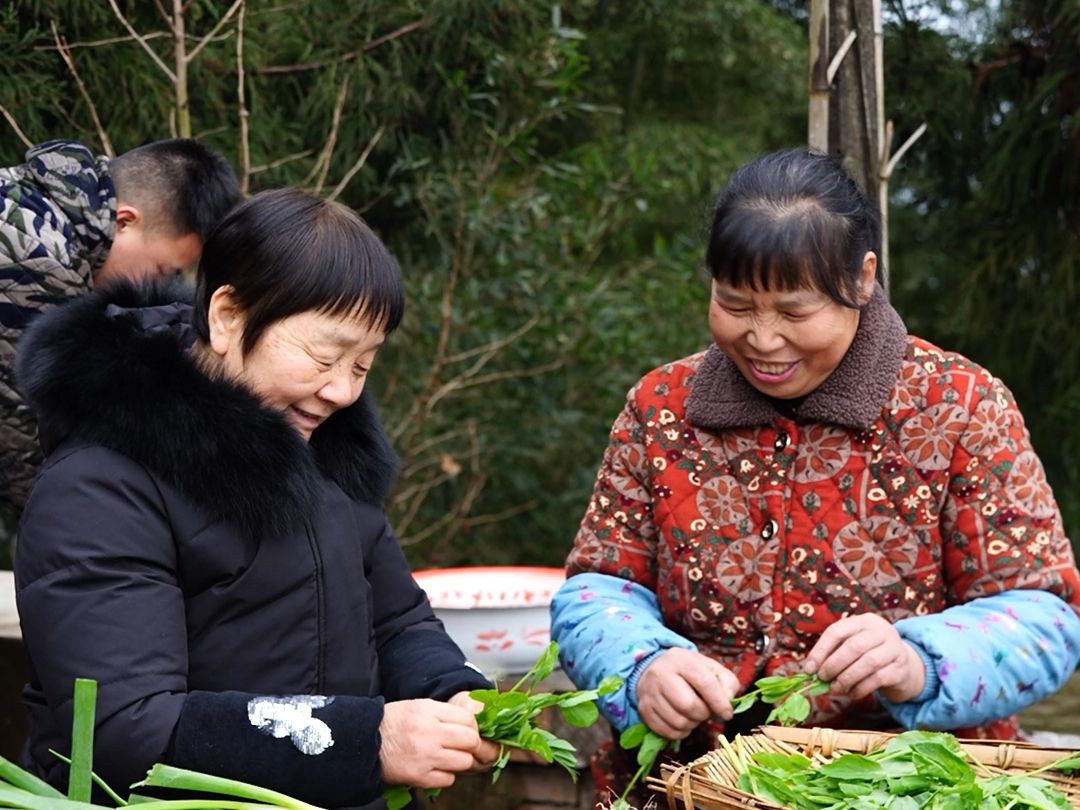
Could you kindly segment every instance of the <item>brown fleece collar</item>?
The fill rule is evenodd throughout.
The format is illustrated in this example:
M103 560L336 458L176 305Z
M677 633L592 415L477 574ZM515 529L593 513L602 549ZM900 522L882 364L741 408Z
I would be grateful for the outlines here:
M858 430L870 428L878 417L895 382L908 344L907 332L903 321L887 300L879 286L860 314L859 324L851 346L833 373L795 408L797 421L826 422ZM770 424L781 416L772 402L749 383L736 365L714 344L707 352L693 379L691 392L687 400L687 419L693 425L713 430L721 430Z

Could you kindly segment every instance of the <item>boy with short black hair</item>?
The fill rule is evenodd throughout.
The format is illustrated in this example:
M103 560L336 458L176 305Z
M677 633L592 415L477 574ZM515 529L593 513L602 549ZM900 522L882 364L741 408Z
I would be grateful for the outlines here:
M0 510L19 512L40 461L35 421L14 386L12 365L18 340L32 319L45 310L116 279L138 280L173 274L196 265L207 234L241 197L239 183L232 168L222 155L193 139L173 139L150 143L112 158L97 156L83 144L69 140L55 140L30 148L23 164L0 169Z

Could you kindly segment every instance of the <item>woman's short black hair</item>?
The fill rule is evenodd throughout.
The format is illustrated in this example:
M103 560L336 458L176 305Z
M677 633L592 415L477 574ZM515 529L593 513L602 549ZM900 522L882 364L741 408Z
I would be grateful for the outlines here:
M870 250L877 256L877 279L882 279L880 217L876 207L835 158L802 148L785 150L758 157L737 170L717 197L705 261L712 277L736 287L790 290L809 287L819 290L841 305L858 308L857 284L865 255Z
M201 340L209 340L208 310L213 292L225 285L230 285L246 319L241 349L246 353L253 348L267 327L285 317L307 311L317 311L333 315L355 314L391 333L399 324L404 314L404 287L398 265L385 246L360 217L348 207L295 189L287 188L257 193L233 209L209 235L200 259L192 324Z

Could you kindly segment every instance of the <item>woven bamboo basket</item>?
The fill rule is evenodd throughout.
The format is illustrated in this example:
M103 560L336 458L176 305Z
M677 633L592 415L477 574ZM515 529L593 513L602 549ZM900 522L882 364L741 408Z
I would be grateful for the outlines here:
M788 810L779 805L739 789L737 785L739 770L726 751L721 747L684 766L664 765L659 778L649 778L650 788L665 796L670 810ZM806 729L765 726L750 735L741 735L739 741L747 755L762 751L803 754L817 764L823 764L845 753L867 753L886 744L895 735L883 732L843 731L825 728ZM961 739L960 743L966 752L992 772L1021 774L1075 753L1072 749L1047 748L1020 742L1004 742ZM1038 776L1055 785L1068 799L1072 807L1080 809L1080 775L1071 776L1055 771L1043 771Z

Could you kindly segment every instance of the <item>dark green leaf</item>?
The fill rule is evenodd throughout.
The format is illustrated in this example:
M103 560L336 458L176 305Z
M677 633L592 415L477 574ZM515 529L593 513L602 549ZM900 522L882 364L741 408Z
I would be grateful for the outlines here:
M616 675L608 675L602 679L597 689L598 695L605 695L613 693L623 686L624 682L622 678Z
M1070 772L1077 769L1080 769L1080 752L1071 756L1055 762L1052 767L1053 769L1065 772Z
M811 765L811 760L800 754L786 754L778 752L758 752L752 755L752 759L761 766L770 770L795 771L807 770Z
M413 797L408 787L400 785L395 785L389 787L384 790L382 796L387 805L388 810L400 810L405 807L411 802Z
M884 779L886 775L880 764L872 759L860 754L846 754L818 768L818 772L839 780L869 780Z
M628 727L620 734L619 743L622 748L629 749L639 746L643 741L648 730L644 723L639 722Z
M572 725L578 727L586 727L590 726L596 722L599 716L599 712L595 703L591 702L568 706L560 705L560 709L567 722Z
M658 754L665 748L668 743L667 739L649 730L641 743L637 756L637 761L639 765L645 767L646 771L650 771L655 760Z
M739 714L749 709L754 705L757 693L750 693L734 698L730 701L732 708L734 714Z

